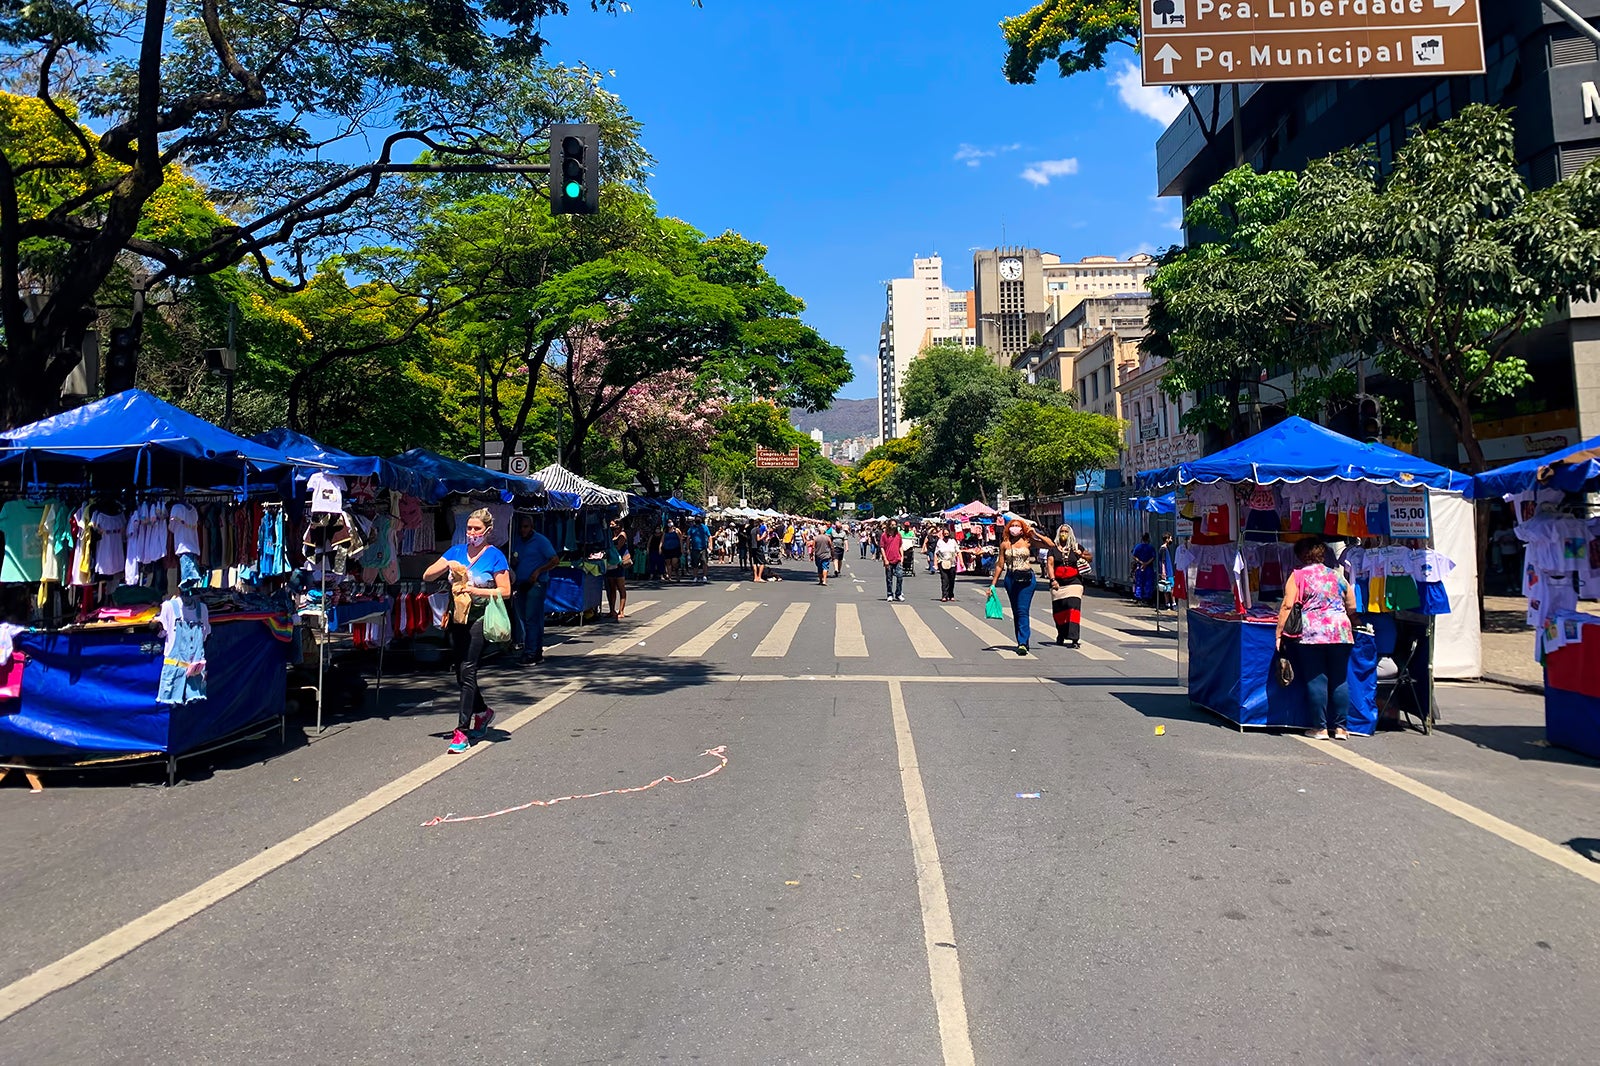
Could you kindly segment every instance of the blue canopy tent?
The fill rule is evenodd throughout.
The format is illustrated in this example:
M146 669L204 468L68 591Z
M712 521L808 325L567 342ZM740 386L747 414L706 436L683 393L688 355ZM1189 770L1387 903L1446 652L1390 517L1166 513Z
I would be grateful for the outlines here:
M1493 498L1527 491L1539 486L1551 487L1570 492L1584 491L1591 482L1600 481L1600 436L1541 457L1520 461L1478 475L1474 478L1477 495L1481 498Z
M419 481L418 497L428 502L436 502L452 494L478 492L496 492L508 501L517 497L545 497L546 487L542 480L489 470L483 467L448 458L420 448L410 450L392 458L389 462L410 471Z
M247 486L252 475L262 475L263 482L298 466L312 468L324 466L316 457L276 451L226 431L144 391L134 388L0 435L0 466L16 468L15 475L21 482L63 484L81 480L83 468L118 468L120 486L216 486L238 482Z
M1292 416L1285 421L1213 455L1161 469L1139 472L1134 480L1141 489L1163 489L1195 483L1244 482L1267 484L1346 480L1407 487L1424 487L1473 497L1473 478L1383 444L1360 442L1299 417Z
M672 495L665 501L669 506L688 515L697 517L705 514L704 509Z
M426 482L415 470L376 456L360 456L323 444L308 436L286 428L278 428L255 435L250 440L287 456L302 456L315 459L337 475L350 478L373 477L380 487L396 490L412 496L422 496L426 491Z
M1176 492L1169 492L1163 495L1142 495L1129 498L1129 505L1131 509L1143 511L1147 513L1172 515L1176 513Z

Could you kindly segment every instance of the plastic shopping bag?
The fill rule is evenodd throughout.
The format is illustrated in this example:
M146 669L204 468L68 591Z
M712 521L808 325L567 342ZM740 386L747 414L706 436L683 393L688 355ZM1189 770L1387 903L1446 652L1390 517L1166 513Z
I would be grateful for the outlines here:
M1000 619L1004 617L1002 602L996 589L990 588L985 607L985 616L990 619Z
M509 616L502 598L497 596L489 599L483 618L483 631L485 640L494 643L505 643L511 639L511 630Z

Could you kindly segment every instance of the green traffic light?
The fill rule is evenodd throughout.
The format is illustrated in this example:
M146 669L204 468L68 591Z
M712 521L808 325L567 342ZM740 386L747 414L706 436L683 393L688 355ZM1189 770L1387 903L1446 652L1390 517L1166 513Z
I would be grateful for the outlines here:
M564 193L567 198L572 199L577 199L581 197L583 191L581 183L573 181L568 181L564 187Z

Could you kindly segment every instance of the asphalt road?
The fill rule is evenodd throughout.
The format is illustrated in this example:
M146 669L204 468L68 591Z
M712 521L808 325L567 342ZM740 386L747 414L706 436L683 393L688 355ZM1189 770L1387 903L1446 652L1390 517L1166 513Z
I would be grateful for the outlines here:
M1542 746L1538 699L1484 685L1446 689L1440 733L1390 733L1340 746L1232 729L1187 704L1173 639L1118 599L1093 598L1085 652L1040 645L1050 628L1040 597L1033 656L1016 657L1009 625L983 619L981 579L964 579L956 612L938 604L936 578L909 579L905 604L883 603L881 568L850 553L844 578L819 589L796 563L782 582L754 585L723 568L712 585L636 589L626 622L560 631L543 669L489 668L485 689L502 718L469 758L442 755L454 712L444 674L414 674L386 682L380 710L288 747L259 743L192 766L180 788L145 787L132 777L54 778L43 795L1 788L0 1049L15 1063L703 1062L708 1063L1591 1062L1600 960L1600 765ZM723 745L728 766L700 779L430 827L428 820L708 773Z

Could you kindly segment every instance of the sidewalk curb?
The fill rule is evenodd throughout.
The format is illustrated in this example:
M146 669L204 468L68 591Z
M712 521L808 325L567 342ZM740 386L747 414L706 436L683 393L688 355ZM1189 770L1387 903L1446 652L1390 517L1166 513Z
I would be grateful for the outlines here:
M1481 677L1482 681L1531 693L1540 695L1544 694L1544 683L1504 675L1485 672Z

